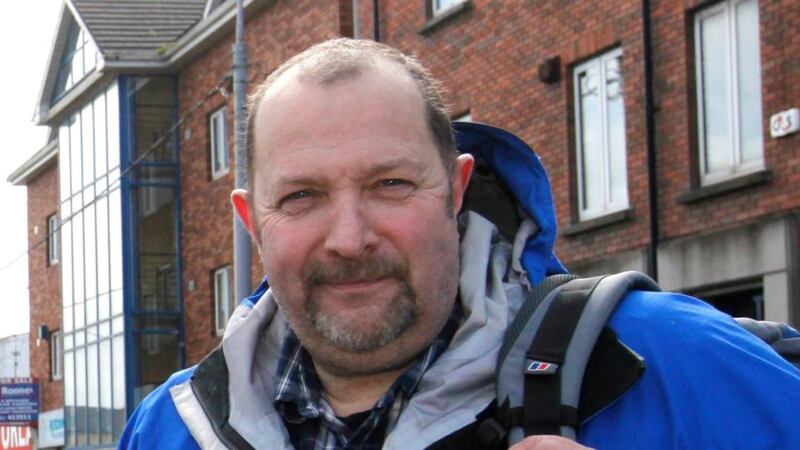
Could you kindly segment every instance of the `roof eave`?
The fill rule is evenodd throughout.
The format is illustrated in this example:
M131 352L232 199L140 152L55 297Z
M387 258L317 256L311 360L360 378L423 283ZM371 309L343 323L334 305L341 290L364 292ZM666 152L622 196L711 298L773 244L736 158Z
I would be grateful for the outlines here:
M57 139L53 139L40 149L7 177L7 181L12 184L18 186L27 185L29 181L36 177L52 164L57 161L58 149Z
M164 54L166 62L169 66L179 68L195 57L220 38L234 29L236 16L236 2L227 2L216 9L210 14L191 28L182 36ZM258 11L275 0L244 0L243 5L246 18L253 16Z

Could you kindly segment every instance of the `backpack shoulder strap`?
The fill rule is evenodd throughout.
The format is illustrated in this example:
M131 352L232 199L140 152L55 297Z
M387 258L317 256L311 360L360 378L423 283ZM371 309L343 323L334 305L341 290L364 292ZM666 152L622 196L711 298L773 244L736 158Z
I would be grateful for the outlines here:
M781 323L768 321L761 321L743 317L739 317L734 319L744 328L761 339L769 345L780 355L796 367L800 369L800 332L785 323Z
M499 428L509 429L508 439L511 444L531 434L558 434L575 439L579 418L578 410L587 365L608 319L620 300L631 290L659 290L658 286L646 275L636 272L625 272L620 274L587 278L560 275L554 280L547 279L533 291L510 326L499 355L497 371L498 409L497 422L503 425ZM613 350L602 352L615 361L622 361L620 352ZM600 395L589 402L596 411ZM592 358L594 367L598 365L597 358ZM486 426L498 428L496 423ZM619 343L613 335L610 340Z

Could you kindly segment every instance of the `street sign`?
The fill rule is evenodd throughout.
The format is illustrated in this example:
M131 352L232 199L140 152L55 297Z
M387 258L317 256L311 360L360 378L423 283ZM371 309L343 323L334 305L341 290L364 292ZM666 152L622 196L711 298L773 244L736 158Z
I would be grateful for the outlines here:
M34 426L38 425L39 401L39 387L38 380L34 378L0 378L0 425L21 425L26 426L30 425Z
M770 121L770 129L771 137L775 138L784 136L791 134L800 130L800 110L797 108L793 108L788 110L777 113L771 116Z

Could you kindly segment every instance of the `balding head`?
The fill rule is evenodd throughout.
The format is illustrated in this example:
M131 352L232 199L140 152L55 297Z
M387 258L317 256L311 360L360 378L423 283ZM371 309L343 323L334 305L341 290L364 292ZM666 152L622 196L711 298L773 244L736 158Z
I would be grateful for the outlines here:
M451 173L457 153L451 125L441 92L440 85L417 60L383 44L368 40L357 40L341 38L318 44L291 58L271 73L250 98L247 128L247 144L248 190L252 192L254 159L256 145L254 132L259 113L268 97L271 90L280 88L287 78L296 78L301 81L324 85L331 85L341 80L353 78L384 63L397 64L412 78L423 100L425 118L431 137L439 152L447 174Z

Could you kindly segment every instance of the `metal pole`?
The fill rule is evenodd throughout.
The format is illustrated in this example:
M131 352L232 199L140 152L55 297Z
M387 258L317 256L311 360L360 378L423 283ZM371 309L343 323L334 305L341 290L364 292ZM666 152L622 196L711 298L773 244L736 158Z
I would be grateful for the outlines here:
M244 17L243 0L236 0L236 21L235 42L233 46L233 78L235 137L235 188L246 188L247 184L246 135L246 116L247 66L246 46L244 39ZM250 238L242 223L234 212L233 216L234 238L234 266L235 300L239 301L251 293L251 247Z

